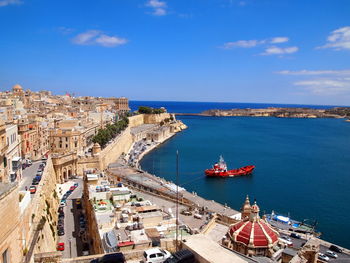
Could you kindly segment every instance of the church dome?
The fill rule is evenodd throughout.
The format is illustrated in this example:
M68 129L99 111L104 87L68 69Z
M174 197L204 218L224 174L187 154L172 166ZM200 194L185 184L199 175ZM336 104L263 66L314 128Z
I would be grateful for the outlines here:
M18 91L16 92L20 91L23 91L23 89L19 84L15 84L17 85L14 85L12 89L14 90L12 91Z
M273 246L278 240L279 234L263 219L259 218L259 207L256 202L251 206L249 218L247 217L243 218L242 220L231 226L228 233L232 241L236 243L240 243L248 247L253 248L269 248Z
M243 243L244 245L252 248L263 248L272 247L278 240L278 235L277 231L273 230L269 224L262 219L257 220L259 221L252 222L249 220L239 222L231 226L229 231L229 235L233 242Z

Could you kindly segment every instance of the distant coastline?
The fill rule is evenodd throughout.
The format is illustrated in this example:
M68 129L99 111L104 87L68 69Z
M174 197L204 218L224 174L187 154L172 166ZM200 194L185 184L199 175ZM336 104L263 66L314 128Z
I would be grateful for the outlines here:
M235 116L258 117L267 117L290 118L341 118L350 119L350 107L337 107L326 109L305 108L293 107L269 107L260 109L254 108L246 108L224 109L214 109L202 111L201 113L176 113L176 115L184 115L207 116L211 116L224 117Z

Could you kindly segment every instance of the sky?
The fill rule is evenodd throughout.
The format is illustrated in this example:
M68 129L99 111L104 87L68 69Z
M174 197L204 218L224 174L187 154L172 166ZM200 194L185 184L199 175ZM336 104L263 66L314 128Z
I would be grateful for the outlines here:
M71 93L77 96L125 96L132 100L243 102L307 104L332 105L350 105L350 0L110 0L64 0L56 1L34 0L0 0L0 91L8 90L18 83L25 89L35 90L50 90L55 94Z

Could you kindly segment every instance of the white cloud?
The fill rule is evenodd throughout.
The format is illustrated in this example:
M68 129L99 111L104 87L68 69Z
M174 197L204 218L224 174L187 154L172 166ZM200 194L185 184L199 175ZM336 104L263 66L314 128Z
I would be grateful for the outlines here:
M96 38L96 43L97 43L103 46L108 47L113 47L118 45L122 45L127 43L127 40L123 38L121 38L114 36L110 36L103 34Z
M296 52L300 49L299 48L295 46L283 48L275 46L272 46L265 49L264 53L261 54L264 55L278 55L291 54Z
M163 16L167 14L167 6L166 2L165 2L158 0L150 0L146 3L146 7L147 6L153 9L153 12L150 14L157 16Z
M255 47L260 45L273 44L279 44L284 43L289 41L289 38L287 37L274 37L270 39L256 40L240 40L232 42L227 42L223 44L222 48L226 49L239 48L250 48Z
M341 94L350 93L350 69L343 70L306 70L294 71L284 70L275 73L279 74L302 77L303 79L294 82L293 84L302 88L315 95L337 95Z
M0 7L2 7L15 4L19 5L17 4L22 4L23 2L19 0L0 0Z
M237 47L245 48L249 48L254 47L260 44L261 43L257 40L241 40L234 42L230 42L224 43L223 48L226 49L231 49Z
M346 26L335 30L331 32L327 39L327 44L317 48L331 48L337 50L339 50L350 49L350 26Z
M98 30L89 30L85 32L80 34L79 34L72 39L72 42L78 45L98 45L106 47L113 47L125 44L128 42L127 39L116 37L118 36L109 36Z
M289 41L289 38L287 37L275 37L271 39L270 42L271 44L284 43Z
M350 69L348 70L307 70L293 71L285 70L277 72L276 73L284 75L296 75L294 76L302 75L306 75L304 76L311 75L331 75L344 76L349 75L350 77Z
M295 82L294 85L298 86L302 86L307 90L316 95L337 95L347 93L350 91L350 78L339 78L333 79L329 78L326 78L322 79L318 79L299 81Z

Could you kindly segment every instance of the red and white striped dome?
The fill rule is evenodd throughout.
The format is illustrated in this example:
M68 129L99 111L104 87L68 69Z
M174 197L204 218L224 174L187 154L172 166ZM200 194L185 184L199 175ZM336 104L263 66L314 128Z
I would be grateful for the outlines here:
M260 210L256 202L251 206L250 216L243 219L230 227L229 231L229 235L232 241L244 244L246 246L253 248L263 248L272 247L278 240L279 235L277 231L273 229L265 220L259 217L259 212Z
M229 232L231 238L234 242L238 242L250 247L270 247L274 245L278 240L278 235L277 231L273 230L269 224L262 219L257 219L259 220L251 222L250 220L241 221L231 226Z

